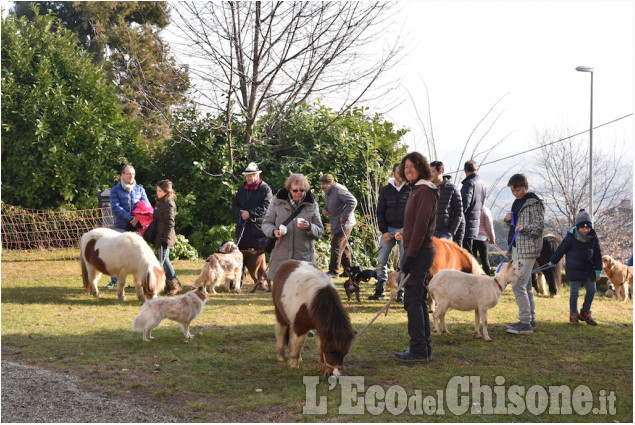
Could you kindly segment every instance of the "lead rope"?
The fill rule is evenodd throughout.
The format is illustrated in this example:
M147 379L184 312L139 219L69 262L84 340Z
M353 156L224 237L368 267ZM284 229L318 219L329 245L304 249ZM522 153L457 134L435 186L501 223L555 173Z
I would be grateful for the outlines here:
M375 320L379 317L381 313L385 311L385 315L387 315L389 307L393 300L397 299L397 295L411 276L409 273L402 281L395 291L392 292L389 301L385 305L370 321L355 337L352 342L356 342L361 336Z

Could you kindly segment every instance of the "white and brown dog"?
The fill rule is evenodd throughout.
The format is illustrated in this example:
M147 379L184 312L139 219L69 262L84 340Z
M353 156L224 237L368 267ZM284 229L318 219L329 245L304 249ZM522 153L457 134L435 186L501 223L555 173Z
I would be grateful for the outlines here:
M617 300L627 301L629 294L632 296L633 276L633 270L632 266L627 266L607 255L604 255L602 259L604 271L613 287L612 289Z
M219 252L209 256L203 266L201 273L194 281L193 286L196 287L207 286L209 292L216 294L215 287L217 286L224 285L227 292L230 292L230 281L232 281L237 293L241 293L241 280L243 265L243 255L234 242L226 241L219 248Z
M165 318L176 321L180 324L186 338L194 338L189 332L189 324L200 315L206 302L207 298L206 292L204 287L199 287L194 289L187 293L178 297L172 298L155 298L147 301L143 304L141 312L134 319L132 325L132 330L136 332L143 332L143 341L148 341L155 338L151 337L151 332Z
M499 273L493 278L483 275L476 275L454 270L443 270L438 272L429 283L429 290L437 305L433 315L434 319L435 333L440 333L438 325L439 319L444 333L449 333L445 324L445 314L449 308L465 311L475 310L475 336L479 339L482 335L485 341L491 341L487 328L487 310L497 305L500 295L509 283L516 283L520 278L515 272L512 261L503 265ZM479 315L482 320L483 336L479 330Z

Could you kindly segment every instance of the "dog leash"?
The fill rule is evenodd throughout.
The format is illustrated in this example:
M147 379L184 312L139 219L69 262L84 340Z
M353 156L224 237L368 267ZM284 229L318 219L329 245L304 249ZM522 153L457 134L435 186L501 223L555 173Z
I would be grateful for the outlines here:
M357 341L361 336L370 326L381 314L381 313L385 311L385 315L389 314L388 313L389 307L393 300L397 299L397 295L411 276L409 273L402 281L395 291L392 292L389 300L382 308L370 321L354 338L353 342Z
M543 265L536 268L537 269L532 270L532 274L533 274L544 271L552 267L552 266L549 265L549 263L547 263Z
M511 241L507 252L509 253L512 248L514 241L516 237L519 232L519 230L517 227L516 229L513 236ZM500 272L500 270L505 261L505 260L507 257L505 255L505 257L501 262L498 267L496 271L496 273ZM513 219L512 217L512 221L513 223Z

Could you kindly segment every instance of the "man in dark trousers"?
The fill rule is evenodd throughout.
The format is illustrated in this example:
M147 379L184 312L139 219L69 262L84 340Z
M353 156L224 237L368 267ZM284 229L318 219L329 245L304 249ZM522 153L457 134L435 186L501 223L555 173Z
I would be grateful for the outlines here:
M354 212L357 205L357 200L348 190L345 186L336 182L331 174L324 174L320 179L320 184L324 193L325 201L324 207L322 211L323 216L330 216L330 229L332 237L331 242L331 254L328 275L331 277L337 277L340 261L344 269L343 275L348 277L352 262L351 254L348 240L352 230L356 223Z
M387 280L387 264L390 255L396 243L399 249L399 259L403 259L404 254L402 241L394 239L396 234L403 226L403 220L406 204L411 191L411 187L403 181L398 171L399 163L393 165L392 178L388 179L388 184L381 189L379 194L377 206L377 220L379 229L381 233L376 270L376 276L375 293L367 298L371 300L385 299L385 284ZM403 303L403 287L398 296L398 301ZM400 272L400 282L402 277Z
M466 223L466 227L463 242L463 247L473 254L473 239L477 237L479 229L481 210L486 197L486 188L480 177L477 173L478 168L475 160L468 160L464 166L464 170L466 177L462 182L461 194L463 205L463 210Z
M247 182L238 189L232 204L233 211L238 220L236 228L236 234L239 249L243 250L250 249L260 249L260 245L259 240L265 236L261 229L262 223L272 198L272 192L270 186L260 178L261 171L256 164L252 162L247 167L243 173Z

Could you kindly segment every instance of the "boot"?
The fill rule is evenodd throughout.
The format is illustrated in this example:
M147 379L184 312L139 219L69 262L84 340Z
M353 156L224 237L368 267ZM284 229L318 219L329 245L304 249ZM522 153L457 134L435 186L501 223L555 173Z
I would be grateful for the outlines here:
M569 322L569 324L576 325L580 324L579 323L578 319L579 317L578 313L570 313Z
M385 299L386 297L385 289L384 288L385 280L380 280L375 282L375 293L367 298L370 300L376 300Z
M180 292L181 292L182 288L180 282L177 277L166 282L166 287L165 291L167 296L175 295Z
M597 322L592 318L591 312L590 310L585 312L581 311L579 317L583 320L588 324L593 326L597 326Z

